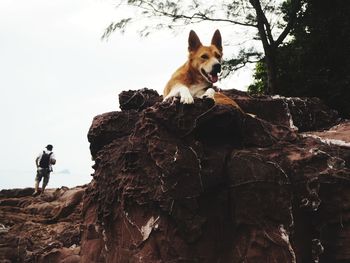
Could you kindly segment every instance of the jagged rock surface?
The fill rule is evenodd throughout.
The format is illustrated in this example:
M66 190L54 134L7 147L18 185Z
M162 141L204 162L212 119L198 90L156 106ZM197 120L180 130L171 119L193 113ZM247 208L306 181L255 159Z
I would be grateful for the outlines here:
M329 128L333 126L340 121L338 114L335 110L330 109L317 98L303 98L275 96L250 96L245 92L234 90L225 90L223 93L236 101L245 112L254 114L258 117L272 123L283 125L296 129L300 132L319 130Z
M82 210L82 198L86 187L77 187L70 189L63 187L59 189L47 189L45 193L41 196L33 197L34 188L4 190L0 191L0 262L5 263L26 262L30 263L35 262L68 262L72 263L76 262L80 262L80 245L82 225L81 208Z
M95 161L93 179L88 186L72 188L49 189L43 197L32 197L33 188L0 191L0 262L105 262L122 263L127 262L166 263L195 262L248 263L299 262L341 263L350 262L350 121L340 120L335 112L327 108L319 100L307 98L252 97L243 92L232 90L224 92L236 101L248 115L228 106L214 105L213 101L196 99L194 105L183 105L176 101L163 103L155 91L143 89L138 91L125 91L119 95L122 111L109 112L95 117L88 134L92 156Z
M327 137L327 132L319 131L341 123L333 129L342 129L343 138L349 139L350 126L343 126L336 113L316 99L253 97L238 91L224 91L227 95L235 99L244 111L256 115L256 118L224 105L214 105L213 101L196 99L194 105L183 105L176 101L162 103L156 92L144 90L134 92L130 91L120 94L122 111L109 113L95 117L88 135L95 164L95 173L84 198L84 230L82 234L81 253L81 262L211 262L272 262L330 262L341 263L350 261L350 191L349 148L345 143L341 146L334 144L335 140L325 143L314 137Z

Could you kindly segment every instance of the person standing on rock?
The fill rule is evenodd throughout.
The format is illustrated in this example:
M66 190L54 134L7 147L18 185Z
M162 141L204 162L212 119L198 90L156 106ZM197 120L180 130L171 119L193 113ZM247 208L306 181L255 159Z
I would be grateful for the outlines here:
M37 157L35 161L37 168L37 172L35 180L35 190L33 194L33 195L37 195L39 190L39 185L42 179L43 179L41 194L45 192L44 191L49 181L50 175L50 174L53 170L52 167L56 162L55 156L52 150L53 150L53 146L50 144L46 146L46 147Z

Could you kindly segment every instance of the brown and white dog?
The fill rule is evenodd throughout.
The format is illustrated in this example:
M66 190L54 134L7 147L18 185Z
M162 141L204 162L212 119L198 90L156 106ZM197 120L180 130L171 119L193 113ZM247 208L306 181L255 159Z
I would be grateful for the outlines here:
M223 52L221 35L219 30L216 30L212 38L210 46L203 46L199 38L195 32L191 29L188 40L188 50L189 52L188 61L183 65L174 73L164 89L163 95L164 101L174 97L180 97L180 102L186 104L190 104L194 103L194 97L199 98L205 98L205 97L214 99L216 103L223 104L228 104L239 108L239 106L232 100L221 93L215 91L212 84L218 81L218 75L221 71L221 63Z

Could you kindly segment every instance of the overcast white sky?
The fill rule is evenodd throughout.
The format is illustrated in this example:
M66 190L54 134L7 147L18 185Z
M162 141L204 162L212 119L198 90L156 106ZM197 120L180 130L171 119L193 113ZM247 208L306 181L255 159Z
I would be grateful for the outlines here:
M48 187L73 186L91 182L92 165L87 138L87 133L94 116L105 112L118 110L118 95L122 90L137 89L145 87L156 89L160 94L171 73L186 60L188 28L176 36L167 32L160 32L141 40L135 32L129 31L125 35L115 34L107 41L101 41L100 37L109 23L118 19L121 11L114 8L113 0L0 0L0 116L1 120L0 139L0 189L12 188L33 187L35 175L35 158L48 143L53 144L57 162ZM243 89L251 82L249 71L238 73L232 78L221 83L221 87ZM195 29L204 44L209 42L217 25L202 26L198 25L191 27ZM220 28L224 41L227 28Z

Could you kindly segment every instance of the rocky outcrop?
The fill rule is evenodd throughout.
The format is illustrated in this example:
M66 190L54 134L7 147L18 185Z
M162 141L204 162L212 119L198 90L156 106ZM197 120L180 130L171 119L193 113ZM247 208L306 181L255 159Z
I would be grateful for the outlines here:
M120 96L122 111L103 114L95 117L88 135L92 155L95 161L93 180L86 191L83 214L84 222L80 255L82 262L284 262L348 262L350 258L350 235L349 146L345 143L350 137L349 125L339 119L336 112L329 109L317 99L270 97L251 97L245 93L232 90L224 92L236 101L247 114L225 105L215 105L212 100L195 100L194 105L182 105L177 101L163 102L156 92L147 90L123 92ZM341 130L343 135L338 141L324 141L331 134L337 134L336 130Z
M33 197L34 188L4 190L0 191L0 262L44 262L80 262L80 245L82 225L81 208L82 210L82 198L86 187L77 187L70 189L63 187L59 189L49 189L41 196Z
M274 96L250 96L245 92L234 90L227 90L222 92L236 101L245 112L252 113L258 117L272 123L288 126L295 130L302 132L318 130L329 128L333 126L340 121L338 114L335 110L331 110L317 98L305 98Z
M196 262L205 263L224 262L265 263L281 262L286 263L299 262L341 263L350 262L350 122L339 119L336 112L326 107L321 101L312 98L254 97L236 90L223 91L227 96L234 98L245 113L231 106L215 105L213 101L196 99L194 105L182 105L179 101L163 102L156 91L144 89L137 91L125 91L119 95L121 110L95 116L88 134L91 153L95 162L93 180L85 187L50 189L42 196L32 197L33 188L0 191L0 262L103 262L124 263L128 262L165 263Z

